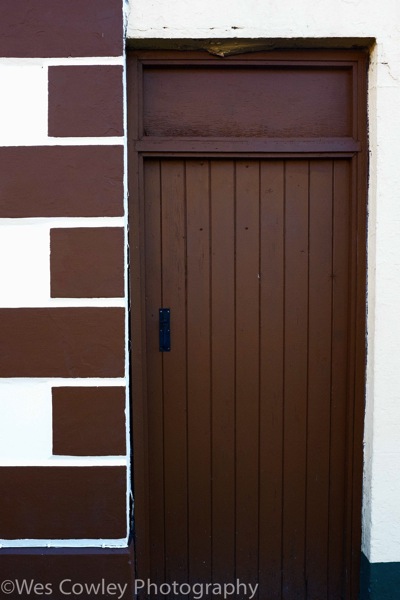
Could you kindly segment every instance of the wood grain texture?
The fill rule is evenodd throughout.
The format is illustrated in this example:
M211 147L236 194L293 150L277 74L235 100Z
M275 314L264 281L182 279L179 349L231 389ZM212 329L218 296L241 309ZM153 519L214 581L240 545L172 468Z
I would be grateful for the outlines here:
M161 585L165 580L165 551L164 480L164 417L163 394L163 357L159 350L158 330L159 322L158 308L162 307L161 246L161 168L160 161L147 162L144 172L144 188L146 192L145 217L146 240L145 267L147 276L146 281L146 298L153 300L146 302L147 366L152 375L147 381L148 405L148 426L153 436L153 442L148 455L148 465L149 487L151 491L149 495L150 572L152 581Z
M337 381L345 385L346 371L338 371L337 337L342 340L340 360L346 362L346 315L348 247L345 241L349 227L348 161L325 159L303 160L275 160L147 159L145 163L148 362L150 470L149 474L152 542L151 557L152 571L159 579L172 562L189 581L234 580L260 584L260 600L266 592L274 599L327 597L328 591L342 589L344 556L340 541L344 524L345 423L340 416L346 409L346 393L336 394ZM158 353L158 305L171 307L171 353ZM340 273L340 288L335 286Z
M209 160L187 161L185 173L186 193L186 228L187 250L186 254L187 318L187 382L188 482L188 581L194 583L211 579L211 464L211 356L210 275L211 271L210 242L210 173Z
M219 326L211 328L212 344L212 364L211 368L212 386L212 417L211 422L212 444L212 573L214 581L230 581L234 579L236 562L235 551L236 547L235 524L236 520L235 501L236 474L235 459L235 370L236 352L235 319L235 168L233 160L210 161L211 211L211 254L212 258L211 281L211 322Z
M283 566L282 599L287 600L305 600L305 536L306 488L307 419L308 324L308 200L309 166L308 161L295 160L286 162L285 211L285 339L284 393L283 400L284 404L283 493Z
M235 251L235 278L236 282L235 297L235 335L236 339L235 372L235 421L236 487L235 491L236 505L235 523L236 545L236 575L239 579L253 584L257 581L258 571L259 451L259 374L260 370L259 355L259 286L260 282L259 247L260 241L259 228L260 190L259 161L247 161L237 160L235 166L236 170L235 187L236 210Z
M187 581L188 571L188 442L187 344L186 239L185 165L183 160L162 161L161 170L162 299L163 306L171 309L171 352L163 354L164 451L165 535L165 576L167 582L176 580Z
M281 599L282 559L283 433L284 406L283 401L284 330L284 253L285 231L284 224L285 202L285 161L261 161L261 173L260 186L261 192L260 223L260 366L260 450L259 547L259 582L261 590L268 590L270 600Z
M309 304L308 310L309 330L308 350L309 354L308 379L307 436L307 460L306 567L309 596L325 598L328 585L329 501L330 463L331 373L333 269L332 260L333 234L333 161L317 161L310 162L309 201Z

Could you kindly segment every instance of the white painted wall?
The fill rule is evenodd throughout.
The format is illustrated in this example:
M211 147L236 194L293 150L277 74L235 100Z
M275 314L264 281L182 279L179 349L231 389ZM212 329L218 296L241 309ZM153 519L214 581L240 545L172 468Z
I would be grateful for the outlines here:
M369 189L368 338L367 397L365 436L365 460L363 526L363 551L371 562L400 561L400 407L400 131L400 2L396 0L292 0L212 0L132 0L128 10L127 37L136 39L203 38L308 38L373 37L378 42L372 54L369 81L370 181Z

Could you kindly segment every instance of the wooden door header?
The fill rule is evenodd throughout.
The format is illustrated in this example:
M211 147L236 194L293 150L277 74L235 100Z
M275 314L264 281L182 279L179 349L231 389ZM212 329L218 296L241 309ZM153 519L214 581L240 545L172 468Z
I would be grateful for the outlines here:
M136 133L137 151L175 150L185 152L207 150L233 152L356 152L360 150L363 133L359 126L361 113L365 122L365 108L357 103L358 89L365 79L365 71L359 63L365 63L366 57L364 52L323 51L264 53L257 53L225 58L211 56L205 52L132 52L129 59L137 65L136 74L139 96Z

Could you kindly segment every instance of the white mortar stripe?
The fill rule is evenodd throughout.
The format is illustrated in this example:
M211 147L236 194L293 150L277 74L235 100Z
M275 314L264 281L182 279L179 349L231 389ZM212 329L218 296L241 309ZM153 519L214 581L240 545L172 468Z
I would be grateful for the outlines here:
M32 225L45 226L51 228L61 227L64 228L89 227L125 227L125 217L20 217L17 218L0 218L0 226L17 226Z
M0 296L0 309L15 308L56 308L60 307L67 308L71 307L88 308L93 307L116 308L125 308L126 306L125 298L50 298L47 300L36 301L35 299L28 299L20 298L13 300L2 301Z
M62 57L58 58L50 57L46 58L30 57L15 58L0 57L0 66L70 66L81 65L83 66L124 65L124 58L122 55L115 57Z
M46 459L11 459L0 459L0 467L75 467L79 468L84 467L128 467L128 456L95 456L91 457L59 456L51 456Z
M50 299L48 304L42 304L41 306L42 308L53 307L97 307L120 308L126 308L126 302L124 298L54 298Z
M45 141L45 145L49 145L52 146L57 145L61 146L78 145L124 145L124 136L115 136L93 137L52 137L48 136Z
M131 434L130 425L131 421L130 414L131 409L130 404L130 352L129 346L130 342L129 335L129 310L125 310L125 376L127 381L125 402L126 444L127 454L130 455L131 451ZM129 266L128 243L128 217L129 213L128 194L128 139L125 135L124 148L124 212L126 219L124 228L125 232L124 257L125 273ZM130 499L132 491L131 463L129 462L127 466L126 481L126 490L127 496L126 501L127 511L126 515L127 523L127 532L130 528ZM125 132L127 132L127 81L126 60L124 60L123 74L123 127ZM125 275L124 286L124 295L129 303L128 277ZM124 59L126 50L124 46Z
M52 540L42 539L36 539L0 540L0 548L40 547L49 548L67 547L72 548L82 548L86 547L105 548L127 548L127 538L107 539L80 539L56 539Z
M17 137L17 141L13 143L12 140L6 141L4 142L0 141L0 147L25 147L48 146L83 146L87 145L91 146L124 145L124 136L94 137L70 137L66 138L56 137L39 136L35 138L32 136L30 140L21 142Z
M45 378L26 378L20 377L22 378L1 378L0 384L13 384L46 383L52 387L63 387L67 386L76 387L119 387L123 387L127 384L125 378Z

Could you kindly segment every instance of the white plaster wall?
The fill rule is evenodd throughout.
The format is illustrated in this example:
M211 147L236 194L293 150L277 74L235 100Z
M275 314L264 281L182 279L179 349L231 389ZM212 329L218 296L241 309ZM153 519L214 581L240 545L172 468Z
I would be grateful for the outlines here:
M377 44L372 54L369 81L370 179L369 191L368 334L367 398L365 435L365 463L363 519L363 550L371 562L400 561L400 407L400 101L400 2L396 0L282 0L202 0L131 0L128 12L127 37L136 39L203 38L308 38L371 37L376 39Z
M11 382L7 383L3 382L0 388L0 454L3 460L11 459L19 459L26 460L26 447L29 446L31 460L50 456L52 452L51 398L51 390L46 388L43 383L31 382L16 386Z
M6 92L1 94L0 109L0 130L3 144L19 145L38 138L47 127L48 104L47 99L47 70L41 66L24 67L12 65L5 65L1 70L0 80L2 89Z

